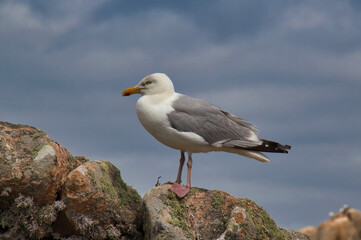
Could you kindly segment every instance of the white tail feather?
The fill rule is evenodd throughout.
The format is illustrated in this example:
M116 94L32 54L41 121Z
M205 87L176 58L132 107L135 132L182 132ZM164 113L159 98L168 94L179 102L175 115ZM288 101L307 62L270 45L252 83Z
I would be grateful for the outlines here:
M255 159L262 162L268 162L270 161L265 155L260 152L256 151L252 151L240 149L224 147L223 146L222 151L232 153L238 154L246 157Z

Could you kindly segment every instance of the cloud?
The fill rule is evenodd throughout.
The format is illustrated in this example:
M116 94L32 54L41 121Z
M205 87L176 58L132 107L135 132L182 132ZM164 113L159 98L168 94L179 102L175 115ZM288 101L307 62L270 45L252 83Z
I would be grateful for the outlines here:
M325 7L325 5L319 3L313 4L307 3L300 7L300 6L290 8L285 17L285 23L287 27L289 39L301 46L305 47L326 53L332 53L338 55L351 52L360 48L360 42L361 34L354 30L360 27L360 17L358 12L346 1L342 2L336 1L332 1L332 4Z

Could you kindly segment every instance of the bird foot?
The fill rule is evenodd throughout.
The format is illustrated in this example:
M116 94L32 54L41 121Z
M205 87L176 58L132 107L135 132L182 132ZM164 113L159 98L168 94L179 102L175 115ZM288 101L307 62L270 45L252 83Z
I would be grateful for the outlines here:
M183 198L184 197L189 193L190 189L190 187L189 186L185 186L177 183L173 183L171 187L171 191L175 193L179 198Z

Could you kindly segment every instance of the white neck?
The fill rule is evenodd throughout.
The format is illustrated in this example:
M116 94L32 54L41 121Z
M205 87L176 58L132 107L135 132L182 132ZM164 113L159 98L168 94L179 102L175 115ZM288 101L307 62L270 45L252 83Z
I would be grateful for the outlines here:
M163 102L173 97L176 93L174 91L172 92L166 92L155 94L148 95L144 95L140 98L146 99L152 104L158 104Z

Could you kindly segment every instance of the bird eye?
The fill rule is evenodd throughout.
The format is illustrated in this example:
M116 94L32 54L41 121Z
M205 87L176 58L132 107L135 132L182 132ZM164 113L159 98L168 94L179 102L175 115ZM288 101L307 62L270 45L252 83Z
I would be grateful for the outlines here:
M148 81L144 84L148 85L152 83L151 81Z

